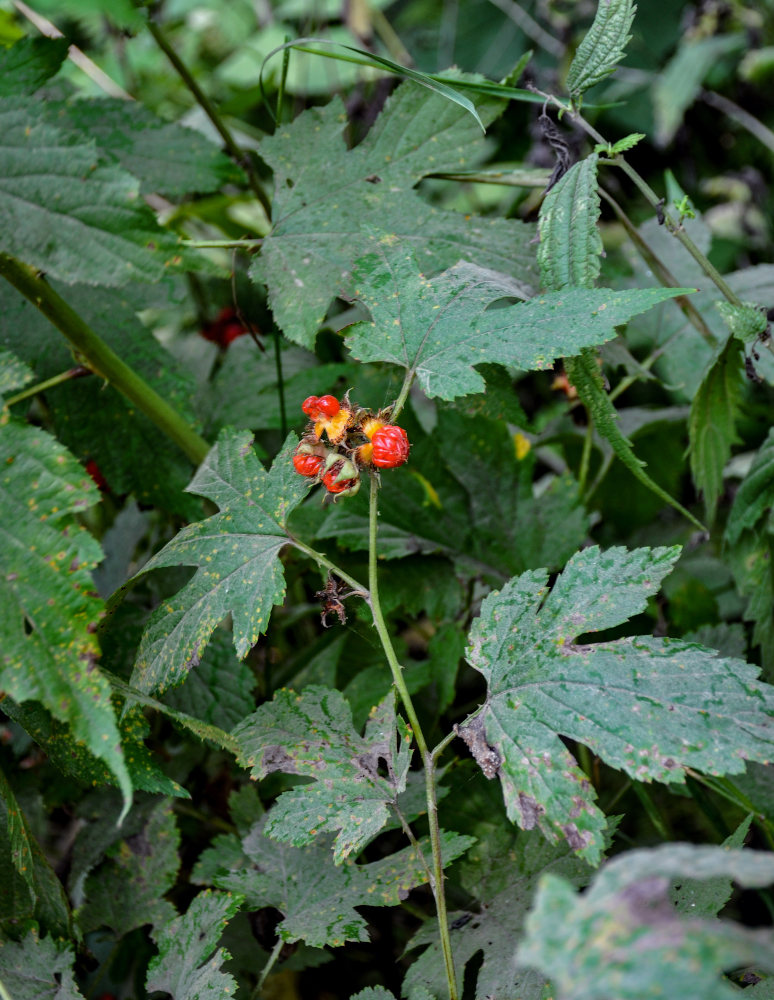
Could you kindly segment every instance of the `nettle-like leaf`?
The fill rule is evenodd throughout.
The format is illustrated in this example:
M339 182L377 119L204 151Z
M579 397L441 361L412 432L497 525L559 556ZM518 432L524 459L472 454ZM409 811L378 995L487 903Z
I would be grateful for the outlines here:
M472 909L450 912L449 919L453 954L461 993L464 976L471 976L470 962L483 955L475 983L475 997L517 997L521 1000L541 1000L545 983L543 977L515 961L515 945L523 933L525 919L539 879L548 873L560 875L576 888L584 886L591 876L591 868L569 849L568 844L550 844L538 831L526 832L500 828L491 830L470 850L462 863L463 885L471 894L476 904ZM404 995L410 1000L419 1000L427 994L433 997L443 996L447 988L446 975L436 926L429 920L409 942L408 948L428 946L409 969L403 984Z
M735 429L742 398L743 357L741 346L732 336L707 371L692 402L689 423L690 456L692 476L697 488L703 493L710 521L714 520L714 515L723 487L723 471L731 453L732 445L740 442Z
M432 280L425 278L413 250L389 240L356 263L354 296L368 307L374 322L352 326L346 344L359 361L385 361L400 366L417 378L427 396L448 399L485 390L484 378L473 369L476 364L496 362L526 370L550 368L558 357L575 355L585 348L614 338L616 328L635 315L687 290L655 288L646 290L572 289L547 293L524 302L487 310L492 303L515 295L513 282L505 276L470 263L460 263Z
M592 645L575 641L581 635L618 626L642 610L680 554L678 548L600 550L595 546L573 556L549 594L546 571L525 573L487 597L470 633L469 662L485 676L489 690L482 710L458 729L488 778L500 777L509 817L525 830L537 826L552 840L562 834L581 855L594 862L600 856L604 818L593 801L593 789L558 735L583 742L606 762L640 781L684 782L684 766L722 775L742 772L745 760L768 761L774 753L774 688L756 681L757 669L738 660L718 658L711 650L682 641L638 636Z
M69 44L65 38L35 37L37 38L21 38L9 47L0 49L0 97L7 97L31 95L49 79L57 73L67 56Z
M0 980L7 995L15 1000L84 1000L76 984L73 972L74 953L70 944L52 936L40 938L36 930L30 930L21 941L5 940L0 939Z
M726 921L689 918L677 911L669 897L670 879L688 876L699 880L725 876L748 888L764 886L774 881L774 857L762 852L728 850L720 847L673 844L648 850L630 851L605 864L581 897L565 879L550 874L543 879L527 922L527 933L516 954L520 963L539 969L552 980L558 1000L640 1000L644 997L678 996L686 1000L727 1000L738 995L738 990L720 977L723 970L753 965L774 971L774 935L768 930L750 930Z
M45 431L13 420L7 409L0 413L0 507L2 518L0 553L0 634L2 638L0 689L18 702L38 700L58 719L70 726L72 734L113 772L128 806L133 788L122 753L108 683L95 666L100 653L94 634L104 606L94 592L90 571L103 558L98 542L78 523L77 516L98 501L97 489L75 459ZM26 380L17 361L2 351L0 369L5 369L0 392Z
M597 225L600 212L600 202L597 187L598 155L592 154L574 165L547 193L540 210L538 259L543 283L547 288L559 290L569 287L592 288L600 272L600 256L604 249Z
M175 908L162 897L174 884L180 862L179 854L180 840L174 816L168 802L163 800L156 804L141 826L112 846L102 864L86 877L83 889L85 900L76 914L78 924L83 934L102 927L109 927L117 938L147 923L162 924L175 915Z
M28 98L0 99L0 247L7 252L65 282L121 286L134 279L156 281L184 262L196 267L197 258L184 248L175 234L160 227L150 209L140 199L138 181L119 167L102 164L97 145L50 124L41 111L41 102Z
M322 837L307 847L297 848L270 839L264 834L268 815L254 825L242 842L233 836L217 837L213 847L204 852L191 877L197 882L205 881L243 895L250 910L272 905L285 917L277 928L277 934L285 942L304 940L310 947L341 946L347 941L367 941L366 921L354 909L359 906L393 906L405 899L411 889L428 881L430 850L427 838L419 842L419 849L410 847L369 864L358 865L351 858L336 866L331 853L332 837ZM441 832L443 865L449 864L473 843L474 838Z
M226 925L239 909L243 899L230 893L205 891L194 899L186 914L154 928L154 937L160 953L150 961L145 985L149 992L160 991L167 993L175 1000L216 1000L230 996L236 991L236 983L232 976L221 971L220 966L232 956L224 949L215 950Z
M631 37L630 31L636 7L632 0L599 0L597 12L593 23L577 50L567 75L566 86L568 92L574 99L611 74L625 54L625 48Z
M535 256L529 245L535 227L516 220L472 218L431 206L413 189L425 174L447 170L457 172L484 158L486 148L478 125L463 108L408 81L395 90L365 140L347 152L341 135L347 123L343 103L337 98L323 108L311 108L261 142L260 155L275 171L274 225L250 271L252 277L268 286L272 312L287 338L310 347L335 293L352 293L353 283L349 275L355 261L371 248L373 231L388 231L402 244L411 246L427 271L439 271L463 259L475 259L481 266L511 274L521 297L536 288ZM502 102L489 99L476 104L485 125L505 107Z
M290 458L296 439L291 435L268 473L253 452L251 434L226 429L200 467L188 489L218 505L220 512L203 521L188 525L174 539L142 568L142 573L164 566L191 565L199 568L187 587L161 605L151 618L142 639L131 681L142 693L161 691L182 681L191 665L197 662L215 627L230 613L232 617L234 644L238 658L243 658L267 628L272 605L281 603L285 593L284 576L278 555L288 539L285 527L287 516L308 490L309 482L295 472Z
M314 782L283 793L269 814L267 835L300 846L312 842L320 832L339 831L334 844L334 860L339 863L356 854L383 828L390 816L388 808L404 790L411 755L409 728L396 718L393 692L372 710L363 738L354 730L350 706L338 691L312 685L299 694L283 689L239 725L232 734L240 744L238 762L249 769L252 777L258 779L277 771L314 778ZM386 769L386 777L380 774L380 761Z
M46 101L42 109L46 121L78 136L80 142L93 140L108 160L117 163L139 180L142 193L154 192L170 198L188 196L192 193L213 191L227 183L238 183L245 178L242 172L218 147L199 132L177 123L164 121L138 103L114 98L103 98L68 102Z

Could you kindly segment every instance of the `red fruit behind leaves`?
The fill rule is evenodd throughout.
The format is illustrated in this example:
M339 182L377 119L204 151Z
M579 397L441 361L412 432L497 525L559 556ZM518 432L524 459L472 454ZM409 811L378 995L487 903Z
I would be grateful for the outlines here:
M324 461L321 456L313 454L296 454L293 458L293 464L295 469L300 475L308 477L316 477Z
M109 488L96 461L90 458L85 464L85 469L96 485L101 491L105 491Z
M408 457L410 445L407 435L404 429L396 425L387 424L377 430L372 436L371 441L373 447L372 456L373 464L379 468L392 468L397 467L405 463Z
M222 309L214 321L207 323L200 333L203 338L215 343L224 350L236 339L248 333L248 331L239 320L234 307L228 306Z

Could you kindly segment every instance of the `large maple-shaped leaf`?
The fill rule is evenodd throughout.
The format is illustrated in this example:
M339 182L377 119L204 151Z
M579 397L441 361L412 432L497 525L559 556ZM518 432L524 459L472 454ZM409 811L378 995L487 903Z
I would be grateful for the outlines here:
M141 641L131 683L142 692L160 691L183 681L191 665L197 662L215 627L230 613L232 617L234 647L242 659L268 626L272 605L282 602L286 585L278 553L289 540L285 528L287 515L306 493L310 482L296 473L290 458L296 440L291 436L267 473L252 448L252 434L228 430L223 432L190 484L189 490L214 502L220 511L206 520L189 525L143 567L142 573L164 566L189 565L199 568L188 585L154 612Z
M221 964L232 956L223 949L215 949L226 925L239 909L242 899L229 893L216 893L207 890L194 899L185 915L178 917L155 929L154 936L160 953L150 961L146 983L148 992L162 991L176 1000L221 1000L232 995L237 987L232 975L220 971Z
M62 281L121 286L132 280L157 281L184 261L195 267L198 261L171 231L162 229L140 197L138 181L118 166L103 164L97 146L50 124L41 112L41 102L24 98L0 99L0 248Z
M582 896L562 877L548 874L541 882L534 906L527 920L527 934L516 955L521 963L542 970L552 981L558 1000L641 1000L646 997L669 996L689 1000L731 1000L739 991L720 976L724 970L752 965L774 971L774 936L769 929L751 930L727 921L690 917L678 912L670 897L670 879L728 877L745 887L761 887L774 881L774 860L769 853L672 843L655 849L627 852L605 865Z
M352 354L361 361L385 361L405 368L408 374L415 375L427 396L449 399L485 390L485 381L473 366L492 361L524 370L549 369L557 358L576 355L584 349L616 337L615 327L662 301L688 290L659 288L626 290L567 288L496 309L487 308L499 300L514 297L516 290L512 278L475 264L460 262L434 279L425 278L413 249L397 243L390 236L374 251L359 259L354 271L355 297L369 308L373 321L352 327L347 342Z
M98 492L80 464L45 431L13 420L7 409L0 412L0 620L2 655L0 662L0 688L18 702L38 700L114 773L127 805L133 789L121 750L119 734L111 703L109 685L95 665L100 653L95 634L104 606L95 593L90 572L103 557L98 543L76 519L98 500ZM30 373L4 351L0 357L0 393L26 382Z
M331 838L323 837L307 847L297 848L270 839L264 834L268 815L254 825L241 844L235 836L218 837L213 847L204 852L192 876L194 881L205 881L243 895L251 910L273 905L285 917L277 928L278 937L287 942L303 940L310 946L341 945L348 941L367 941L366 922L354 908L358 906L392 906L403 900L411 889L427 882L430 847L427 839L419 843L421 854L416 847L410 847L369 864L359 865L350 859L336 866L331 853ZM453 833L441 832L443 864L450 863L470 846L474 839Z
M642 610L679 554L679 549L600 550L593 546L572 558L549 594L546 571L527 572L487 598L470 634L469 662L486 676L489 691L483 708L459 729L488 778L500 777L509 816L524 828L539 827L551 839L562 833L571 845L591 861L599 858L604 817L593 802L593 790L558 735L584 742L602 759L640 781L683 782L685 766L715 774L740 773L747 759L766 761L774 754L774 689L757 681L757 669L741 661L717 657L714 652L683 641L637 636L594 645L576 643L578 636L615 627Z
M315 782L282 794L270 813L266 834L298 846L311 842L322 831L339 831L333 848L337 863L356 853L383 828L389 817L388 807L405 788L410 758L410 734L403 723L399 739L393 692L373 710L362 738L353 727L351 708L338 691L312 685L299 694L286 690L279 691L272 702L264 704L232 732L240 744L239 763L250 768L252 777L259 779L275 771L312 777ZM379 773L382 762L386 770L386 777Z
M489 830L468 853L462 864L462 882L477 904L470 909L451 912L449 916L451 939L460 991L463 986L463 977L472 975L466 968L473 958L483 956L479 966L476 962L475 997L517 997L521 1000L542 1000L544 981L542 976L516 962L514 945L523 932L524 922L539 879L546 874L560 875L576 888L583 886L591 875L591 868L569 849L569 844L551 844L537 831L516 831L499 826ZM403 987L404 995L410 1000L418 1000L427 995L441 998L447 989L443 959L434 922L427 922L410 942L408 948L427 946L408 971Z
M390 98L365 140L348 152L341 137L347 123L343 104L337 97L325 107L310 109L261 143L260 154L275 171L274 225L250 274L268 286L270 303L278 323L290 339L309 347L335 293L352 291L349 273L356 259L368 250L371 230L388 231L413 249L427 271L439 271L465 258L513 276L521 295L528 294L537 284L531 241L535 227L516 220L484 219L441 210L424 201L413 189L424 175L441 171L457 171L473 165L487 153L478 124L462 107L407 81ZM476 106L486 125L503 109L503 102L484 100Z

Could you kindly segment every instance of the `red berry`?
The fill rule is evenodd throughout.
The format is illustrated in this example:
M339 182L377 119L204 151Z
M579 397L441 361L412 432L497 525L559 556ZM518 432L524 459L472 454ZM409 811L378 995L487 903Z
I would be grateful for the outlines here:
M326 395L321 397L311 396L306 399L302 405L302 411L309 416L312 420L329 419L335 416L341 409L339 401L333 395Z
M405 463L408 457L410 445L407 435L404 429L396 425L387 424L380 428L372 435L371 442L373 446L372 459L374 465L379 468L392 468L397 467Z
M221 310L215 320L207 323L200 332L201 336L217 344L222 348L226 348L237 338L245 335L248 331L240 321L234 308L229 306Z
M323 457L313 454L296 454L293 458L293 464L295 469L300 475L308 477L313 477L317 475L323 463Z
M339 471L334 468L322 477L322 481L328 491L333 494L337 494L350 489L358 482L357 478L347 479L336 481L336 477Z

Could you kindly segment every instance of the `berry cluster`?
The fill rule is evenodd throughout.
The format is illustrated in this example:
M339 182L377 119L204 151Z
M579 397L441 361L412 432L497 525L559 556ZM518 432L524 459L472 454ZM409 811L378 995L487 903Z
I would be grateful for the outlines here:
M410 444L405 430L387 422L383 413L375 414L371 411L351 405L346 395L341 402L332 395L308 397L302 405L302 410L310 419L310 425L295 451L293 459L294 468L299 474L315 479L326 487L327 492L335 498L354 495L360 489L360 471L364 468L384 469L398 467L407 461ZM323 434L328 442L323 443Z

